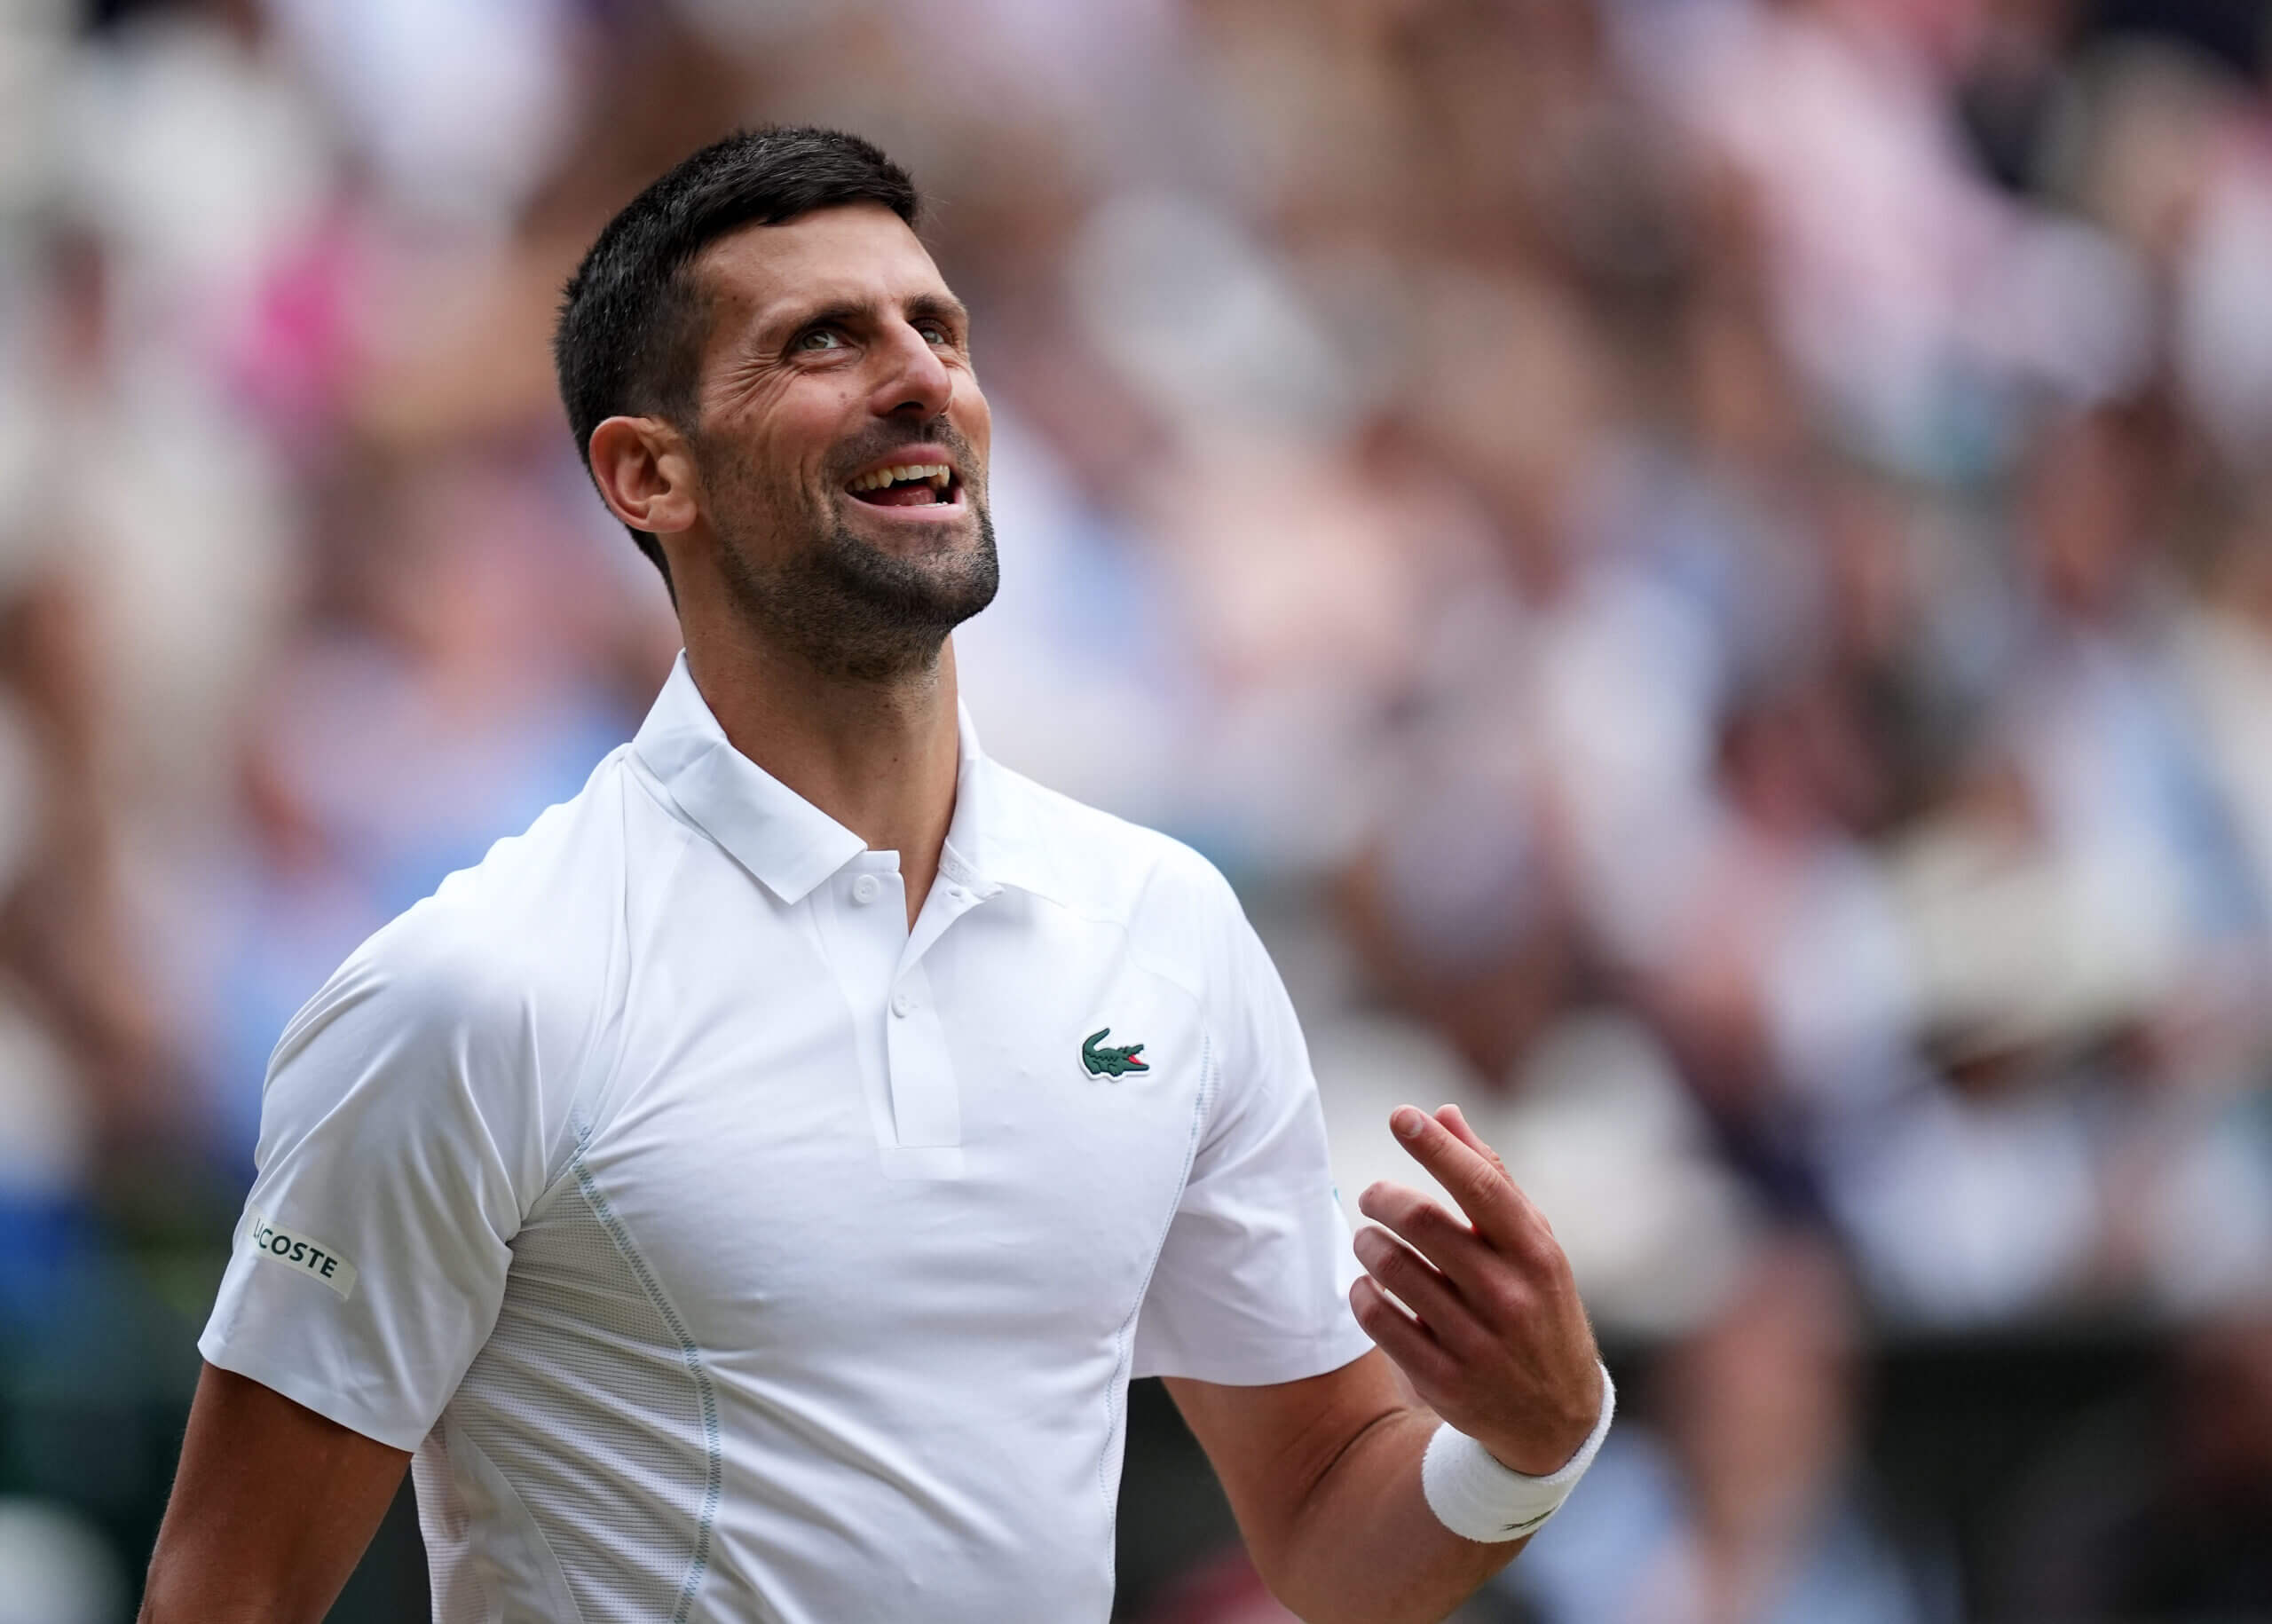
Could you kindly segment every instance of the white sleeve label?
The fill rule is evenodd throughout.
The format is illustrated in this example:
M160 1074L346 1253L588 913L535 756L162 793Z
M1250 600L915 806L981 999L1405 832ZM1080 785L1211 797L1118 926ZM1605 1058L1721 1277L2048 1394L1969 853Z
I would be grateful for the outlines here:
M243 1228L243 1244L258 1256L314 1277L345 1300L350 1297L358 1274L355 1265L327 1245L271 1222L260 1210L248 1206Z

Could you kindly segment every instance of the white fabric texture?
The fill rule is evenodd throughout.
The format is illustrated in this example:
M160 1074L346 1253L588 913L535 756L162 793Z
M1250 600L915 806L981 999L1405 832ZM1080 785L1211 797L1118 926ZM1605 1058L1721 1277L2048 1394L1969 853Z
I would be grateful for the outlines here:
M1551 1474L1536 1476L1518 1472L1500 1462L1480 1442L1446 1423L1440 1423L1423 1457L1423 1494L1440 1523L1456 1533L1479 1543L1508 1542L1533 1535L1551 1519L1588 1470L1608 1435L1615 1410L1615 1390L1605 1367L1600 1367L1603 1389L1599 1415L1591 1431L1569 1461Z
M730 748L681 661L635 742L604 761L584 790L372 938L292 1021L271 1062L250 1208L353 1270L351 1289L248 1243L245 1225L201 1346L205 1356L378 1440L412 1451L439 1620L462 1624L524 1619L1103 1620L1111 1608L1114 1514L1131 1372L1263 1384L1324 1373L1369 1348L1345 1301L1357 1268L1330 1179L1310 1064L1282 983L1221 877L1187 847L1045 792L985 759L965 718L957 803L938 879L910 931L895 854L874 851ZM1092 1054L1143 1045L1118 1076L1084 1062Z

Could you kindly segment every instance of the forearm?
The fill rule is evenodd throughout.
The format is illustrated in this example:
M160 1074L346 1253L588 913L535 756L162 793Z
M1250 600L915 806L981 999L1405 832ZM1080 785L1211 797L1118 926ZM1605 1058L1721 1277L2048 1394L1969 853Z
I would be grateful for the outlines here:
M1482 1545L1453 1533L1439 1521L1422 1494L1421 1462L1439 1421L1417 1404L1384 1414L1352 1440L1315 1483L1264 1561L1265 1576L1282 1602L1310 1624L1437 1624L1510 1561L1526 1541Z

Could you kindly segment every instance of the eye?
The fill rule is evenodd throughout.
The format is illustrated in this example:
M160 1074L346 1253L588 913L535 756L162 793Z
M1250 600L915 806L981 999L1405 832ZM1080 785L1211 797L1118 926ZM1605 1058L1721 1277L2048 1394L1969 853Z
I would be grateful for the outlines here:
M819 352L843 347L845 342L841 334L831 327L818 327L809 331L799 337L794 347L801 351Z
M916 324L917 329L930 343L940 346L951 346L954 341L951 333L941 323L926 320Z

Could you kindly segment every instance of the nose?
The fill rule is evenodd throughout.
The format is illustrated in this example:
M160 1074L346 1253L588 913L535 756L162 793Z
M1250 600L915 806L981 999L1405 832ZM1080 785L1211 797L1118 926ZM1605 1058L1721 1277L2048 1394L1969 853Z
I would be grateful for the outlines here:
M930 342L913 325L898 323L885 348L888 360L872 400L872 408L879 417L907 414L927 422L944 414L953 394L953 377Z

